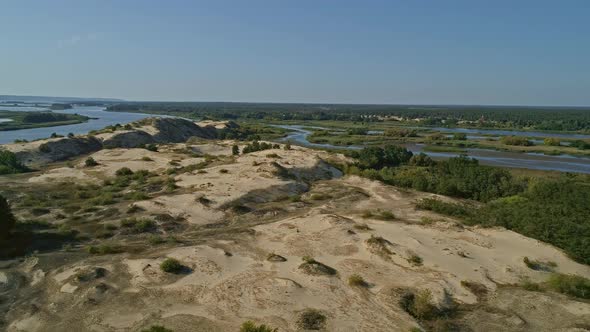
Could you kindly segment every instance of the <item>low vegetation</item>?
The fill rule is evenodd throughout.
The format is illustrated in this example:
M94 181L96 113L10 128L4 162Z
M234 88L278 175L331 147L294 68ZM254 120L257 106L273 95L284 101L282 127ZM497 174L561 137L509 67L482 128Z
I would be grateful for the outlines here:
M251 321L247 321L242 324L240 328L240 332L278 332L278 328L272 328L264 324L258 325Z
M320 330L324 328L327 320L326 316L318 310L314 309L306 309L300 313L298 319L296 323L299 328L303 330Z
M165 272L174 274L178 274L179 273L183 270L184 266L177 260L173 258L166 258L160 265L160 269Z

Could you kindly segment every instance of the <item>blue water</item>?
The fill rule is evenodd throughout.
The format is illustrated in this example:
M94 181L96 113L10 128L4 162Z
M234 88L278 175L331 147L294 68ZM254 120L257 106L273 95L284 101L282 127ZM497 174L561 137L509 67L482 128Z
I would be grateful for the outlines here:
M93 130L98 130L110 125L118 124L124 124L139 120L147 117L154 116L149 114L120 112L107 112L104 107L86 106L80 106L67 110L61 110L55 112L62 113L79 114L94 118L84 123L69 125L8 131L0 131L0 144L12 143L17 139L25 139L30 141L37 139L50 137L53 132L64 136L69 133L80 134L85 134ZM0 105L0 110L25 111L46 111L47 109L36 107L10 107Z
M590 173L590 158L580 157L569 155L548 156L536 153L519 153L498 151L481 149L466 149L468 155L479 160L481 164L494 166L558 171L580 173ZM336 146L329 144L319 144L308 142L307 137L311 132L302 128L306 126L296 125L276 125L279 127L293 131L280 140L284 142L287 141L300 145L310 147L336 149L362 149L362 146ZM444 159L459 156L459 153L437 152L423 152L435 159ZM422 152L424 144L405 144L406 148L414 153L418 153Z

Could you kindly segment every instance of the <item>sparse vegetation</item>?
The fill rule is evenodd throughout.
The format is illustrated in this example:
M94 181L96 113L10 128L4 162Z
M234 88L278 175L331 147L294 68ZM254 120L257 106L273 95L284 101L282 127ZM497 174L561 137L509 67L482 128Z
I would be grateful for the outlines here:
M558 292L571 296L584 299L590 299L590 280L580 276L564 274L555 273L552 274L547 282L547 286L551 289Z

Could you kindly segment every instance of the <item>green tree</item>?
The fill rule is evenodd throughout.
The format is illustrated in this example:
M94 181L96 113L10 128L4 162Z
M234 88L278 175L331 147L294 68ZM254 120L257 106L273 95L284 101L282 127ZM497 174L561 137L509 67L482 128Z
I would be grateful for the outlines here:
M7 238L10 232L14 227L16 223L16 220L6 199L0 194L0 239Z
M233 145L232 148L232 154L235 155L239 155L240 151L238 145Z

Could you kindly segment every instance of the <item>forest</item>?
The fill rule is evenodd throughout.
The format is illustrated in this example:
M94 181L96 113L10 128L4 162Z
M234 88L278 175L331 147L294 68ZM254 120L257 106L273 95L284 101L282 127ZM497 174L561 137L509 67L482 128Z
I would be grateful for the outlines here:
M107 111L142 112L146 113L174 115L192 118L213 119L217 120L242 119L277 121L287 121L328 120L369 122L380 121L417 122L425 126L433 126L454 127L458 126L492 128L590 132L590 108L493 106L404 105L367 105L254 103L202 102L128 102L108 106Z

